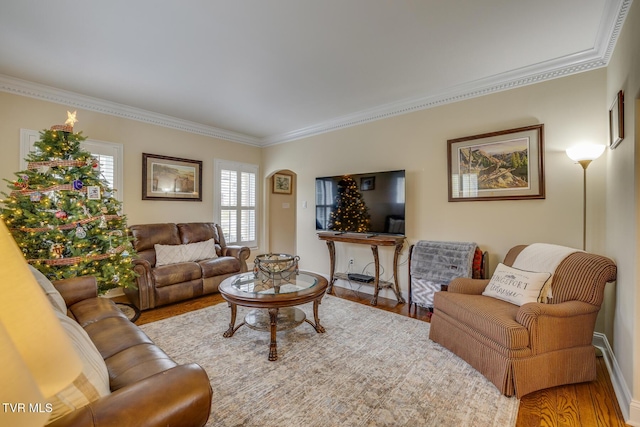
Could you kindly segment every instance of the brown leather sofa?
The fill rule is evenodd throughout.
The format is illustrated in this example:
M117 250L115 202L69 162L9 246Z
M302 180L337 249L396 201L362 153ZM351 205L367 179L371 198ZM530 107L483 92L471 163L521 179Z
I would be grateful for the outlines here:
M109 377L111 393L54 421L49 426L57 427L68 426L204 426L208 420L212 397L212 391L207 373L197 364L178 365L148 338L138 327L127 319L111 300L97 297L97 284L94 277L86 276L53 282L66 303L69 316L79 323L87 333L105 361Z
M505 395L519 398L531 392L560 385L591 381L596 379L596 356L592 341L596 319L604 297L604 288L607 283L616 279L616 265L609 258L584 252L575 252L560 262L553 276L553 297L551 303L529 302L520 306L498 299L482 295L490 280L462 278L455 279L449 284L447 292L437 292L434 297L434 311L431 321L429 338L452 351L480 372ZM513 247L506 255L504 265L512 266L518 255L526 246Z
M130 225L130 232L133 237L133 245L138 254L134 262L134 269L138 275L137 280L137 289L124 288L124 291L129 298L140 310L144 310L216 292L220 283L229 276L247 271L246 261L250 254L249 248L242 246L227 246L220 225L213 223L165 223L161 224ZM214 238L217 257L193 262L181 262L173 264L157 266L155 245L182 245L207 241Z

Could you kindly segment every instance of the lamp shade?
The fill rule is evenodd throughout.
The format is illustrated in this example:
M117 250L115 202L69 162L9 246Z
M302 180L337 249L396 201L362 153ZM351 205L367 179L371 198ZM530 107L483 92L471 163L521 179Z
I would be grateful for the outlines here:
M601 156L604 152L606 147L605 145L591 144L581 144L567 149L566 153L568 157L577 162L586 160L591 161L596 159Z
M55 314L51 305L29 269L24 257L8 230L4 222L0 220L0 326L3 330L1 351L11 347L19 355L38 388L40 393L45 399L52 396L73 382L82 370L82 363ZM4 402L29 404L30 396L26 393L23 400L16 402L12 400L18 398L5 384L12 384L14 372L8 372L4 364L0 369L0 399Z
M4 425L27 426L43 426L51 415L46 412L45 399L41 393L39 387L2 323L0 323L0 379L2 386L0 393L3 405L0 411L0 424Z

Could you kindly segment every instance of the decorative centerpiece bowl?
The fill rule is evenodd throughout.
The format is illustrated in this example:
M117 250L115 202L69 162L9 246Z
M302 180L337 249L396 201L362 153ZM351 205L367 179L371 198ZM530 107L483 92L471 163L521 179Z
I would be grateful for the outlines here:
M257 255L254 261L254 273L257 278L261 276L264 279L276 281L284 280L288 280L290 276L294 275L298 273L298 266L299 256L295 256L287 254L270 254Z

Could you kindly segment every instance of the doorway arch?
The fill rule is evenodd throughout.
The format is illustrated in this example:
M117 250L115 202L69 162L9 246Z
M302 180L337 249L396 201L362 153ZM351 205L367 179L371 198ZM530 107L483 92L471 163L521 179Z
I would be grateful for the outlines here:
M268 218L267 224L268 242L268 252L273 253L283 253L296 255L297 251L296 243L297 215L296 197L297 189L297 173L287 169L283 169L274 172L267 177L268 196L267 200ZM277 175L284 175L290 177L290 193L287 193L280 189L276 189L274 183Z

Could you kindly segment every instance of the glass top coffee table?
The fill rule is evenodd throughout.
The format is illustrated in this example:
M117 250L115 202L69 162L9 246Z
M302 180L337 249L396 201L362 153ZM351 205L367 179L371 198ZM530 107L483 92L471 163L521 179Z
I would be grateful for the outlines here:
M251 272L243 273L229 277L220 284L219 291L230 307L231 313L231 318L228 330L222 335L227 338L232 337L236 330L245 324L253 329L267 331L271 334L269 353L269 361L277 361L277 351L276 332L283 330L294 328L304 322L309 323L319 333L324 333L325 329L320 324L318 313L318 307L329 283L324 277L313 273L301 271L297 274L293 274L286 279L269 279ZM235 324L238 305L253 308L245 317L244 321L237 326ZM303 311L295 306L313 301L313 307L314 323L308 319Z

